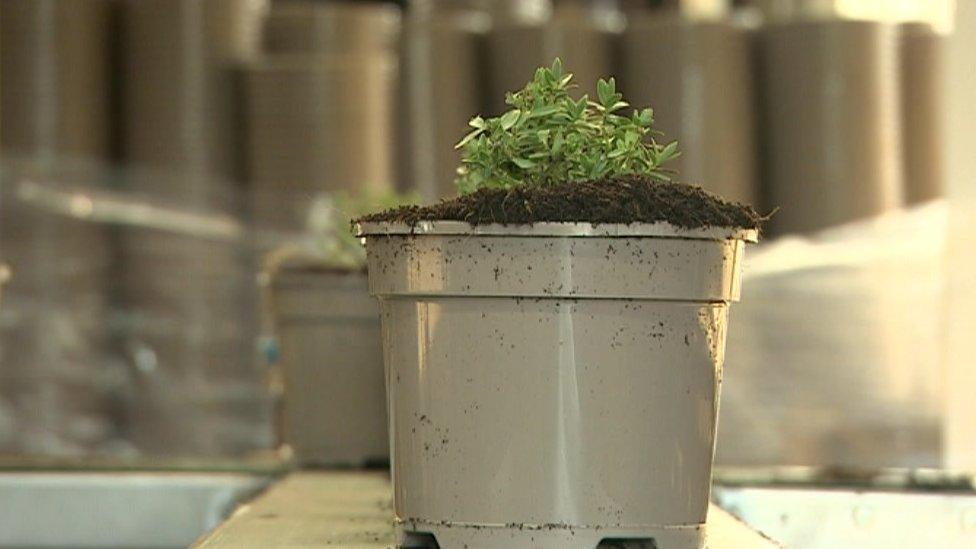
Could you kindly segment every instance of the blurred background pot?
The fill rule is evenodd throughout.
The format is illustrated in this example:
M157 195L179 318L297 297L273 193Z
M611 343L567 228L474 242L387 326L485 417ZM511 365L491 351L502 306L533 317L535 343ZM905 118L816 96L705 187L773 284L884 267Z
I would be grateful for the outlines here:
M241 129L240 84L236 66L259 53L261 17L267 6L267 0L126 0L121 2L122 22L122 146L124 158L132 164L191 175L178 184L186 195L217 186L225 186L242 175L242 156L238 142Z
M800 20L767 25L761 30L759 39L764 130L765 183L769 205L781 208L781 213L770 220L770 232L777 236L788 233L804 233L884 213L902 205L902 173L896 26L867 20Z
M908 23L900 26L900 64L901 118L903 137L902 147L905 182L905 201L908 206L943 198L944 194L945 171L943 153L944 115L942 111L942 99L945 93L945 52L947 41L945 36L935 31L930 24L919 23Z
M428 201L457 194L454 181L461 156L454 146L462 136L470 118L481 109L483 86L480 65L479 46L490 23L489 18L470 1L449 0L415 4L404 19L401 82L402 112L398 183L401 188L413 188Z
M692 20L665 12L652 12L631 14L621 40L620 88L633 105L653 105L655 126L663 132L665 141L678 140L682 153L669 167L677 170L679 181L699 185L728 199L748 204L759 204L759 194L754 99L754 72L750 44L750 31L742 25L726 20Z
M315 264L292 262L275 268L270 272L272 311L280 352L284 389L283 400L278 418L282 442L291 447L295 461L304 465L331 466L361 466L386 464L390 457L378 305L367 293L367 281L365 272L330 268Z
M528 2L501 1L494 4L492 10L492 24L485 41L486 49L485 71L488 92L484 113L495 116L507 110L505 99L507 92L520 89L531 80L537 67L550 65L555 57L560 57L568 71L574 74L574 79L581 87L576 95L587 93L594 98L596 80L613 75L613 46L615 11L585 5L580 2L551 2L547 0L533 0Z
M112 120L111 35L112 30L111 0L3 0L0 5L0 96L3 115L0 119L0 149L4 154L33 155L50 160L57 157L84 157L108 160L112 153L111 124Z
M366 239L371 293L380 299L391 423L396 526L400 542L409 547L433 535L441 546L513 547L595 547L603 540L655 541L657 547L701 547L708 501L728 307L738 296L740 258L751 232L722 229L677 231L667 225L599 226L547 223L516 227L477 227L455 222L433 222L411 227L393 224L365 224L359 228Z

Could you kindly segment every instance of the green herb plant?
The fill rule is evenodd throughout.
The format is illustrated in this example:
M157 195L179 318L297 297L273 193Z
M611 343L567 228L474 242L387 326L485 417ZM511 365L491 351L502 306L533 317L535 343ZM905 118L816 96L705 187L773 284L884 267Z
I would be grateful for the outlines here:
M670 180L669 172L661 165L679 155L677 142L660 145L654 139L662 134L653 128L653 109L634 110L629 117L622 114L630 106L617 91L614 78L598 80L596 102L585 95L574 100L569 93L574 87L572 73L565 73L558 57L550 67L537 69L533 79L522 90L507 94L506 101L512 108L498 117L486 119L477 116L468 123L473 129L455 147L462 150L462 162L456 181L460 194L466 194L481 188L509 188L519 185L541 186L630 174L640 174L662 181Z

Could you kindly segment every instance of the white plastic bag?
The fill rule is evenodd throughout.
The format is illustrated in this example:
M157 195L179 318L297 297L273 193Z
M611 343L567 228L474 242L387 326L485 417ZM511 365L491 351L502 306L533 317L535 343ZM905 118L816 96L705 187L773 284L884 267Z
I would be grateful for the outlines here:
M941 462L943 375L943 266L948 208L944 203L934 202L915 208L828 230L811 237L788 237L761 244L746 255L742 302L733 307L724 377L716 460L719 465L800 465L853 467L857 468L939 466Z

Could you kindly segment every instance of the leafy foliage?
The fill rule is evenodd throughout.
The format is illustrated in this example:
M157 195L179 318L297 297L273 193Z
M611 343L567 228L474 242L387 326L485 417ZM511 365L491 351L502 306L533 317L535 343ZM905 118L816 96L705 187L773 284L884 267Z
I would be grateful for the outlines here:
M616 90L615 79L597 81L597 101L590 100L586 95L577 100L571 97L569 91L574 88L571 73L564 73L561 61L557 58L550 68L539 68L523 90L507 94L506 101L512 108L499 117L484 119L478 115L468 123L473 129L455 147L462 150L462 162L456 182L462 195L481 188L509 188L519 185L546 185L632 174L641 174L663 181L669 180L668 172L661 165L679 154L676 141L662 146L653 139L661 134L653 129L653 109L634 110L630 117L620 114L630 106Z

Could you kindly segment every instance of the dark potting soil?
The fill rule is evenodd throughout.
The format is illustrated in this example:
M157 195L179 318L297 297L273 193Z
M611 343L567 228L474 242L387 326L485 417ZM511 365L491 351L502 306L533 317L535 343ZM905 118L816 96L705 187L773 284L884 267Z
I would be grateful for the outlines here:
M638 175L627 175L600 180L536 187L518 187L510 189L482 189L460 197L445 200L429 206L405 206L365 216L355 221L364 222L401 222L412 226L421 221L464 221L474 224L531 224L537 222L589 222L595 224L621 224L667 222L678 227L689 229L720 227L759 229L764 219L752 207L726 201L697 187L679 183L663 183Z

